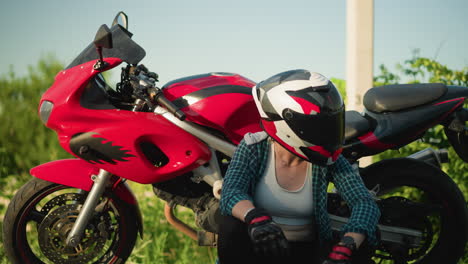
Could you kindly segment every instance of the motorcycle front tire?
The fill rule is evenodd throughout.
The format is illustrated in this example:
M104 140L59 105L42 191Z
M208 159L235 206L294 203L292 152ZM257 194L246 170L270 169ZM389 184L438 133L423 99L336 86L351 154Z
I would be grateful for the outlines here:
M83 237L79 245L73 248L65 245L65 240L76 218L88 193L81 190L35 178L33 178L19 189L10 202L3 223L3 239L6 255L12 263L100 263L104 264L124 263L131 253L135 244L138 231L135 209L124 202L111 192L105 192L100 201L100 211L96 211L86 227Z

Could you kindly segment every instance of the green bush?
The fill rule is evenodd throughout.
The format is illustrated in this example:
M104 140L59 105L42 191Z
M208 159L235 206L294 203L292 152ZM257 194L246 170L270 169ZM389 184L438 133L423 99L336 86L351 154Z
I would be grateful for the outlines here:
M0 179L4 179L10 175L15 175L24 181L27 176L29 169L42 163L67 156L66 152L60 147L57 140L54 132L43 125L38 117L38 105L41 95L52 85L55 75L64 67L52 56L47 56L39 61L37 65L29 67L29 74L24 77L16 77L12 69L7 75L0 78L0 120L3 122L0 130Z

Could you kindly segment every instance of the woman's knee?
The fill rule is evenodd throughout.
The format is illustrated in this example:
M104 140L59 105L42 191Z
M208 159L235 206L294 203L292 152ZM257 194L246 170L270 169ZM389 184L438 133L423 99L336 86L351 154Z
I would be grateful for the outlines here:
M249 237L247 231L247 227L245 223L231 216L223 216L221 221L220 226L218 237L218 253L219 259L221 263L234 263L252 254L252 245Z

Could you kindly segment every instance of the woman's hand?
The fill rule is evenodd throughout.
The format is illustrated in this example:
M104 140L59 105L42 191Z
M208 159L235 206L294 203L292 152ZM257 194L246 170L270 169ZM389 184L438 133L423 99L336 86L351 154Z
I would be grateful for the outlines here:
M248 231L250 238L253 243L255 252L259 255L270 256L285 256L289 255L289 247L288 242L283 233L281 228L277 224L273 222L271 216L265 211L261 209L255 208L248 212L245 218L245 221L248 225Z
M333 247L332 250L329 255L328 258L323 264L347 264L351 263L351 259L354 251L356 251L356 243L354 237L355 236L349 236L345 235L338 244ZM358 238L361 238L362 235L359 234Z
M334 246L328 257L329 258L322 263L324 264L350 264L351 262L352 254L352 250L347 247L343 245L338 245Z

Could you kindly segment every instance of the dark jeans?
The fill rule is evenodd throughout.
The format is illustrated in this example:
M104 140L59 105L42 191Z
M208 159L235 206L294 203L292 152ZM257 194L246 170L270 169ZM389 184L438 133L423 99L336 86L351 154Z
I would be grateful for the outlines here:
M330 242L325 245L320 245L317 238L312 242L290 242L291 253L289 256L280 258L268 256L259 256L255 254L250 238L247 231L247 225L243 222L232 216L223 216L221 221L218 239L218 256L220 264L226 264L253 263L258 264L265 263L269 264L280 263L296 263L321 264L327 257L332 245L337 242ZM365 242L353 257L353 263L365 264L374 262L369 262L370 249Z

